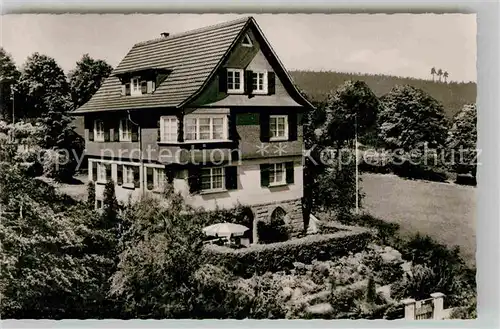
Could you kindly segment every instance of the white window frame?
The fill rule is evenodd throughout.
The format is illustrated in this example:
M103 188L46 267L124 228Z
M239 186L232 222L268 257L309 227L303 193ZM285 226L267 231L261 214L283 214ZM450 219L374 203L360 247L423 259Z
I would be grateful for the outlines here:
M269 175L269 186L277 186L286 185L286 164L284 163L273 163L275 164L270 164ZM280 171L282 171L282 179L279 181L276 180L277 175L276 174L278 167L280 167Z
M287 140L289 139L288 122L288 115L270 115L269 124L269 132L270 140L273 141L280 141ZM272 136L272 132L271 128L273 119L276 120L275 123L276 132L278 133L278 120L284 118L284 129L283 134L285 135L281 136L277 135L278 136Z
M138 76L131 78L131 95L142 95L141 84L141 78ZM137 82L137 86L136 86L135 82Z
M243 69L234 69L228 68L227 71L226 81L227 85L227 89L228 93L244 93L244 82L245 78ZM239 73L240 79L240 85L238 89L234 88L235 83L234 82L236 73ZM229 78L230 74L232 75L232 81L233 79L232 87L229 82Z
M97 174L97 182L100 183L105 183L107 182L106 167L106 163L101 162L97 162L97 168L96 166Z
M225 185L225 168L223 167L210 167L208 168L202 168L201 171L201 176L200 180L201 190L203 192L213 192L224 191L226 190ZM211 173L209 174L210 180L210 187L209 189L205 189L201 186L203 186L203 177L204 177L203 173L204 171L208 171ZM214 187L214 182L215 182L214 178L215 176L213 172L217 170L221 170L221 187Z
M242 43L242 46L247 47L252 47L253 45L253 44L250 37L249 37L248 33L244 35Z
M94 141L100 142L104 142L105 138L104 137L104 121L99 119L95 120L94 121ZM102 126L100 127L98 127L99 122ZM100 128L102 129L97 129Z
M153 190L164 190L166 185L166 179L165 168L162 167L160 168L153 167Z
M214 114L212 115L186 115L184 118L184 138L185 142L208 142L227 141L228 137L228 120L227 115ZM206 119L210 119L210 131L209 129L210 139L200 139L201 132L200 131L200 119ZM214 119L223 119L222 134L222 138L214 139ZM188 129L187 130L189 120L195 120L196 127L195 132L195 139L188 139L187 133Z
M131 125L132 123L126 118L122 118L121 120L120 118L119 129L119 141L124 141L128 142L132 141L132 129ZM124 129L124 125L126 126L126 130Z
M253 83L252 93L259 94L267 94L268 92L268 80L267 75L268 77L267 71L253 71L252 76L252 85ZM262 73L262 84L259 84L259 75L261 75ZM256 84L254 84L254 79L256 82Z
M122 165L122 172L123 178L122 183L123 181L123 186L127 187L131 187L135 186L134 183L134 166L126 165Z
M173 116L162 116L160 119L160 141L163 142L176 142L179 140L177 139L178 133L178 122L177 117ZM171 128L173 123L175 125L175 129ZM173 137L172 139L165 138L168 136Z

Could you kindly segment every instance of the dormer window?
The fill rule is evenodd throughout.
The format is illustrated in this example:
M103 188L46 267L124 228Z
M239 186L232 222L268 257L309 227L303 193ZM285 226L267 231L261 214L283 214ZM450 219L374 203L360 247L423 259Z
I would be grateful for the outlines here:
M131 95L138 95L142 94L140 81L140 77L135 77L131 79Z
M251 40L248 34L245 34L242 42L242 45L246 47L252 47L253 45Z
M241 69L227 69L227 91L230 93L243 93L244 91L243 76L243 70Z

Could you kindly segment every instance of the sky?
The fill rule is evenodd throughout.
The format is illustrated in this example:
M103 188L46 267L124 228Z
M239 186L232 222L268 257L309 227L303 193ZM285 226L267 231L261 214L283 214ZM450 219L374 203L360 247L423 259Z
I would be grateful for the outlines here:
M430 71L432 67L449 72L449 81L476 81L476 14L470 14L255 14L254 17L280 59L288 70L314 70L384 74L427 79L431 79ZM85 52L95 59L104 59L115 68L135 43L160 37L161 32L177 33L238 18L246 15L228 14L167 14L159 15L127 14L62 14L24 14L20 15L5 15L0 17L0 43L20 68L31 53L38 52L53 57L66 72L74 68L76 62Z

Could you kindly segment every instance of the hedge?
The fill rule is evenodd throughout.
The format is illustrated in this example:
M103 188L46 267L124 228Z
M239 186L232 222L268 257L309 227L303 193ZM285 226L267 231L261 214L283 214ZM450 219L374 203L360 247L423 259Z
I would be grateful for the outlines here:
M299 262L309 264L314 260L328 260L340 256L346 255L350 252L357 252L364 249L371 237L370 231L363 228L354 228L350 231L344 231L328 234L311 235L303 238L295 239L282 242L267 244L258 244L242 249L232 249L227 247L211 245L205 246L203 253L205 257L205 261L208 263L225 267L231 271L236 275L248 278L255 274L260 275L268 271L273 272L290 270L294 267L292 263Z

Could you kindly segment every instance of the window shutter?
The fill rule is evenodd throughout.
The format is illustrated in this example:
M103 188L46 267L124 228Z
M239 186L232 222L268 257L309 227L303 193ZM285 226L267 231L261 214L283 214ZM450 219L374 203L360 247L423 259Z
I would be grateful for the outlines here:
M228 117L228 139L234 141L237 139L236 117L236 113L232 112L231 112Z
M152 190L154 186L153 172L153 168L149 167L147 167L146 170L146 185L148 190Z
M267 113L260 113L259 118L260 116L260 138L262 142L269 142L270 133L269 118L269 114Z
M117 165L117 185L122 185L123 183L123 165Z
M168 183L171 184L172 184L174 180L175 174L174 170L172 168L166 167L165 170L165 175Z
M161 119L157 120L157 141L160 142L161 140L161 124L160 120Z
M261 187L268 187L269 185L269 164L262 164L260 165Z
M288 126L289 141L293 141L297 140L297 130L298 126L297 117L297 112L296 114L295 112L288 115L288 122L289 128Z
M114 128L113 139L113 141L119 141L120 124L120 121L122 120L117 120Z
M111 164L107 163L106 165L105 163L106 173L106 181L111 181L112 179L112 169Z
M275 94L275 73L273 72L269 72L267 73L268 81L268 94L270 95Z
M245 94L249 94L248 95L252 94L253 88L253 71L249 70L247 71L245 71L245 82L244 86L245 90Z
M141 92L142 94L146 94L148 90L147 85L147 81L141 81Z
M229 190L234 190L238 188L237 170L237 166L229 166L224 168L225 172L225 177L226 189Z
M126 86L127 85L123 84L121 86L121 95L124 96L126 95Z
M110 140L110 126L109 121L106 120L104 123L104 140L105 142L109 142Z
M293 184L294 182L294 163L292 162L287 162L285 163L286 173L286 180L287 184Z
M97 162L92 161L92 179L95 183L97 180Z
M95 124L94 120L90 120L89 118L85 118L85 122L89 121L89 123L88 127L89 133L88 138L89 136L89 141L94 141L94 124Z
M199 168L193 167L191 167L188 171L188 178L189 190L191 194L198 193L201 189L201 179L200 172Z
M177 137L178 142L184 142L184 118L182 114L181 115L177 115L177 119L178 129L177 131L178 135L178 139Z
M140 177L139 166L133 166L134 182L134 186L135 188L139 188L140 186Z
M225 68L221 68L219 72L219 92L227 93L227 69Z
M130 122L131 126L132 136L132 142L138 142L138 126Z
M125 94L126 96L130 96L131 94L131 87L130 83L126 83L125 86Z

